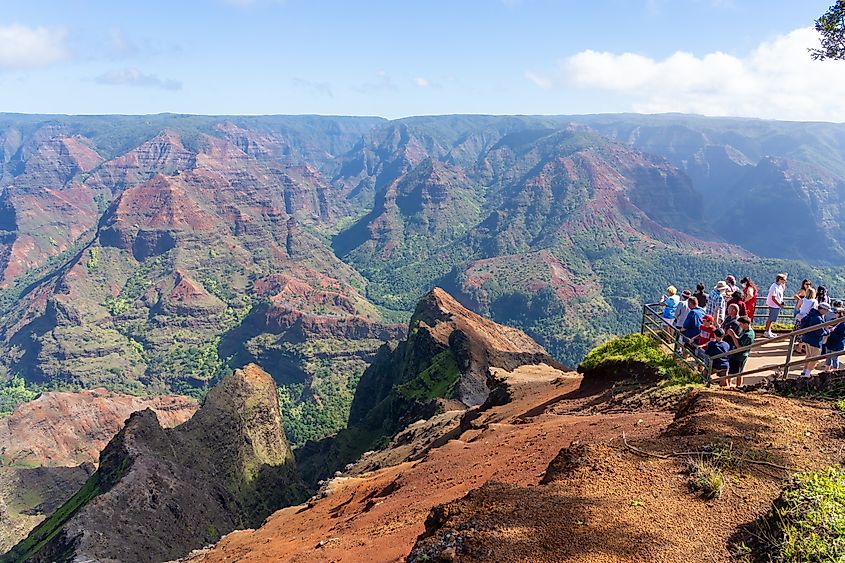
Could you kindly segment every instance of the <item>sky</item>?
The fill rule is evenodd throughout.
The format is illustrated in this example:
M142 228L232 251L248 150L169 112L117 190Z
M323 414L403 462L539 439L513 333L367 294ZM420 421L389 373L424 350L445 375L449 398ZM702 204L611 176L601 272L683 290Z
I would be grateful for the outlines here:
M819 42L811 26L833 0L180 0L135 2L122 0L0 0L0 112L88 114L127 113L378 115L389 118L437 114L576 114L629 112L652 113L675 112L796 120L845 121L845 61L811 61L806 49Z

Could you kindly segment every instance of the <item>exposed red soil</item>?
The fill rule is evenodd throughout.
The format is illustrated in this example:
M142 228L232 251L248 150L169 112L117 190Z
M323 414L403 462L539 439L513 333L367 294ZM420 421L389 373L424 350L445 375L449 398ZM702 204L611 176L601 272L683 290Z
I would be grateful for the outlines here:
M197 407L196 402L185 397L175 396L153 397L138 397L113 393L103 389L77 392L49 392L30 402L20 406L8 418L0 420L0 448L5 458L12 462L48 466L74 466L84 463L96 463L103 448L120 429L131 413L148 408L154 409L163 427L172 427L180 424L191 418Z
M257 531L236 532L223 539L212 552L198 556L197 561L398 561L408 554L418 535L424 531L423 522L433 506L456 499L491 480L522 486L537 485L550 461L574 440L610 440L625 428L635 436L653 434L672 420L669 413L624 413L604 416L602 425L589 417L574 415L536 417L527 422L521 417L533 407L564 395L576 393L580 380L544 366L525 366L517 371L522 380L511 380L513 400L506 405L489 410L473 422L473 427L459 438L431 451L422 461L406 463L361 476L337 479L330 485L327 496L308 506L293 507L277 512Z
M789 474L773 467L750 464L726 468L727 482L722 498L706 501L690 490L685 457L661 459L639 455L623 446L622 431L630 443L652 452L701 451L713 444L729 444L736 455L797 468L814 468L841 462L844 445L843 421L826 403L718 390L700 390L681 401L677 411L596 408L596 401L603 401L600 385L579 390L581 379L543 366L525 366L508 375L512 402L483 412L458 438L428 452L423 458L360 475L337 478L309 504L278 511L259 529L232 533L211 550L193 555L200 563L244 561L404 561L415 545L411 560L452 561L678 561L731 561L727 543L737 528L766 510Z

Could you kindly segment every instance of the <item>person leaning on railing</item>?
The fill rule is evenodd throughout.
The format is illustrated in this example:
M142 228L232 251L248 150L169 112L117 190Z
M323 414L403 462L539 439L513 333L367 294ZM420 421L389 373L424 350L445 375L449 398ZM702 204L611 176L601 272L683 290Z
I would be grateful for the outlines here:
M809 332L803 335L803 340L807 349L807 356L812 358L821 355L821 351L823 344L823 340L830 332L830 328L821 328L817 330ZM817 308L809 312L802 322L801 328L809 328L824 323L824 315L831 309L831 305L826 302L824 303L819 303ZM808 360L805 365L800 378L808 378L812 376L812 372L819 360Z
M839 324L834 326L825 340L823 349L825 354L845 350L845 321ZM839 357L835 356L827 359L825 369L827 371L834 370L838 370L840 366L839 361ZM834 310L832 312L835 318L840 318L845 316L845 310L842 309L842 303L839 301L834 301L833 306ZM833 318L828 319L826 315L825 321L833 320Z

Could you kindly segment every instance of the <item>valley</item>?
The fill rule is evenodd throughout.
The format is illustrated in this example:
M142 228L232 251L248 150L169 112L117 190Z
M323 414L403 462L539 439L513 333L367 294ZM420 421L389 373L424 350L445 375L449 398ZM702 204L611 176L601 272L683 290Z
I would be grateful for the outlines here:
M587 352L611 338L638 330L642 303L655 300L668 283L688 289L732 274L751 276L764 288L775 271L812 279L838 296L845 290L842 252L845 126L686 116L441 116L400 119L303 116L0 116L0 422L0 500L4 561L72 559L160 561L191 556L192 560L359 560L374 552L387 561L489 560L493 549L505 560L574 560L594 552L596 561L693 560L702 549L727 562L746 526L767 509L786 484L788 474L760 475L755 468L719 468L738 491L706 503L689 492L681 461L637 455L621 437L653 452L672 451L676 442L700 454L726 443L804 472L839 463L832 449L812 445L813 428L827 427L836 443L839 420L826 401L816 396L798 402L764 392L726 395L685 382L635 381L625 369L607 378L573 373ZM669 524L678 513L695 515L696 532ZM741 429L754 416L767 422L739 434L719 427L717 419ZM646 529L631 531L651 506L661 515ZM763 214L778 218L748 230L747 218ZM590 503L575 507L572 490ZM534 508L511 522L520 505ZM776 417L790 411L788 429ZM781 430L795 439L776 441Z

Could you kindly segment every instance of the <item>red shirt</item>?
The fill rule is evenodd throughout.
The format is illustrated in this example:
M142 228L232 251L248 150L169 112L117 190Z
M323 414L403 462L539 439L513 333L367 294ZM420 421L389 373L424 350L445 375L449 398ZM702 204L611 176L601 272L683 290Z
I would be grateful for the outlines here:
M717 327L715 325L708 327L702 324L699 335L696 340L696 345L706 345L710 340Z

